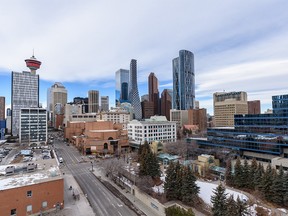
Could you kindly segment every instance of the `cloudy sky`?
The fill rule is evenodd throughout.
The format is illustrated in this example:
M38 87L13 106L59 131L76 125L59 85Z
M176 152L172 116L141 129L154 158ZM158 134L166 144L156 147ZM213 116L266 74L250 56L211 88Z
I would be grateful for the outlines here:
M101 95L110 95L110 105L114 106L115 71L121 68L128 69L131 58L138 59L138 77L140 96L147 93L147 82L149 73L154 72L158 78L161 92L164 88L172 88L172 59L178 56L179 50L184 49L192 51L195 57L196 99L200 101L200 106L208 109L209 113L213 114L212 103L212 93L219 91L247 91L249 100L260 99L262 104L262 111L271 107L271 95L287 94L288 60L288 0L255 0L251 1L235 0L202 1L190 0L94 0L57 0L41 1L37 0L23 1L11 0L1 4L0 15L0 95L6 96L7 105L10 105L11 79L11 71L21 71L26 70L24 59L29 58L34 50L36 58L43 62L38 72L41 80L40 89L40 100L45 106L47 88L52 85L55 81L64 83L69 92L69 101L78 96L86 96L89 89L99 90Z

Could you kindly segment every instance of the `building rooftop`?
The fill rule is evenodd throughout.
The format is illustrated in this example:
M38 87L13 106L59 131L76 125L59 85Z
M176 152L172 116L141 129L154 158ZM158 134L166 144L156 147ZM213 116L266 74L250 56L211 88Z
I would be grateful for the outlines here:
M150 119L146 119L144 120L149 122L153 121L160 122L158 121L163 122L167 122L168 121L166 117L167 116L151 116Z
M165 159L170 161L175 160L180 158L181 157L177 155L173 155L165 153L162 153L158 155L158 158L162 160Z
M32 161L27 163L23 163L4 165L0 166L0 186L1 190L11 189L14 188L31 185L36 184L41 182L45 182L58 179L62 179L63 177L59 169L56 159L45 159L47 160ZM8 170L13 170L13 172L8 172ZM28 169L32 167L33 169Z
M115 132L119 130L109 129L108 129L106 130L89 130L89 132Z

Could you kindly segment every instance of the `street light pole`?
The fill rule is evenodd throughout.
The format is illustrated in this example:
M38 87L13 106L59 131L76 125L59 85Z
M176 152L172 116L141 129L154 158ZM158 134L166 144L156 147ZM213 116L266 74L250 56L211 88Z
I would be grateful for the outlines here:
M93 162L91 160L92 169L92 173L93 171Z

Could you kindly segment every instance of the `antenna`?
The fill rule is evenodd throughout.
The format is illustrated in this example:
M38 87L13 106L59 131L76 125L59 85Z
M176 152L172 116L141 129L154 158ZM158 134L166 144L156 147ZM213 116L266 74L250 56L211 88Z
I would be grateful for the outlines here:
M32 57L34 57L34 47L33 49L33 53Z

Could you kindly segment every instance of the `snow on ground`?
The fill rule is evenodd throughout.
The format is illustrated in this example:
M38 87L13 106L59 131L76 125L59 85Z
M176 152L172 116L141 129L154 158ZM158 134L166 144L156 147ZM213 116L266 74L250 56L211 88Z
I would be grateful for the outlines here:
M282 208L278 208L278 210L282 212L287 214L288 216L288 211L286 209Z
M210 183L208 182L196 181L196 183L200 188L199 197L206 203L210 205L212 205L210 199L211 201L211 196L214 195L213 191L215 190L218 185L216 184ZM237 200L238 195L240 199L240 200L245 201L249 200L247 199L249 198L245 195L241 193L228 189L226 189L227 197L227 198L233 195L234 199ZM164 193L164 188L162 183L161 185L153 187L154 192L161 194ZM163 181L166 180L161 178L162 182Z
M204 202L210 205L212 205L211 200L211 196L215 194L213 192L217 187L219 185L207 182L196 181L196 183L200 188L200 190L199 197L203 199ZM227 198L233 195L235 201L236 200L239 195L240 200L245 201L249 200L247 199L249 198L245 195L241 193L228 189L226 189L227 197Z
M253 216L257 216L257 213L256 208L259 207L263 208L265 211L268 211L268 215L270 216L271 214L271 210L266 208L262 206L256 205L258 204L253 204L253 205L248 207L248 211L250 214L248 215Z

